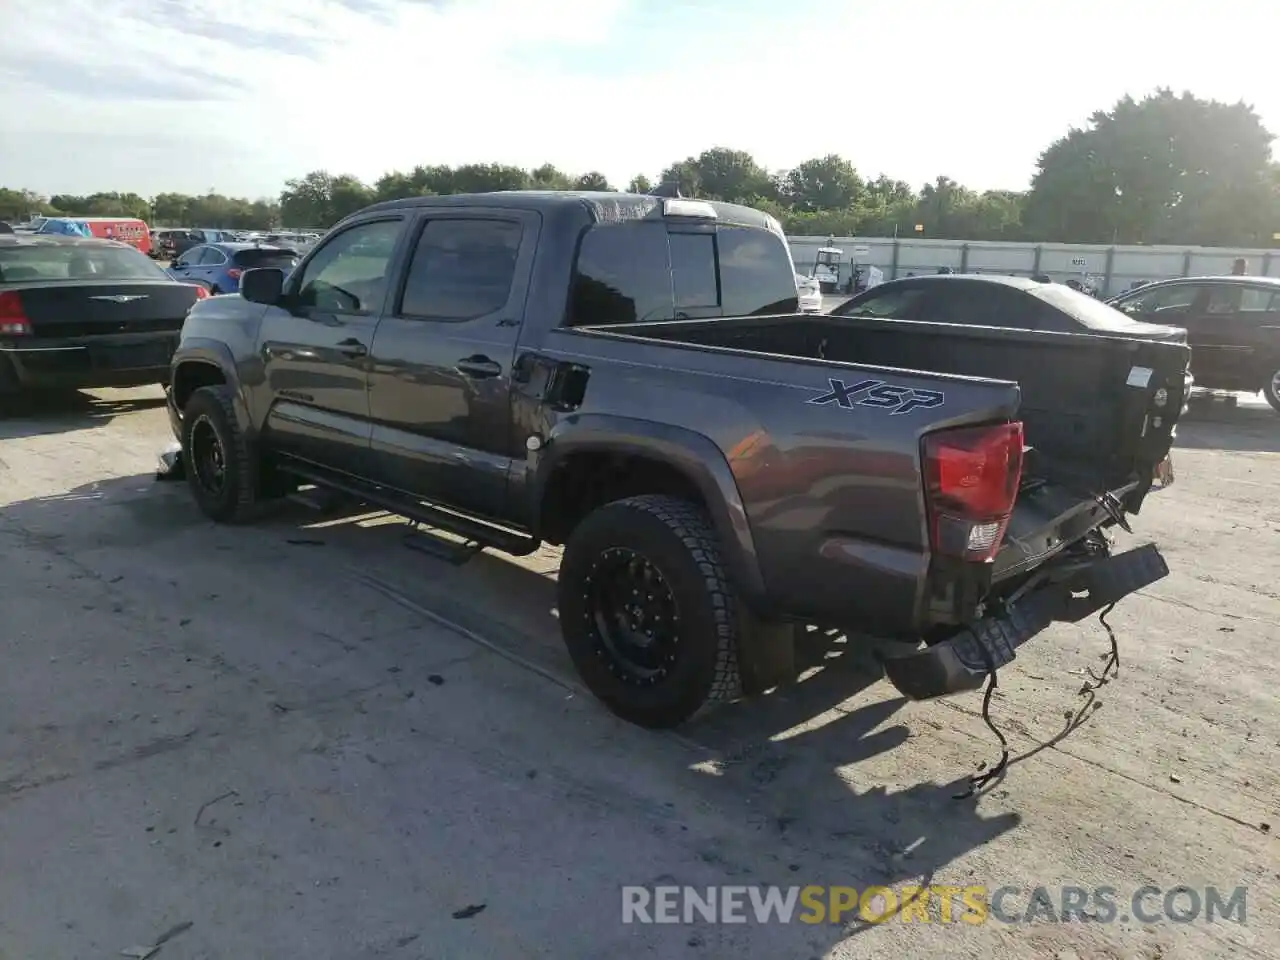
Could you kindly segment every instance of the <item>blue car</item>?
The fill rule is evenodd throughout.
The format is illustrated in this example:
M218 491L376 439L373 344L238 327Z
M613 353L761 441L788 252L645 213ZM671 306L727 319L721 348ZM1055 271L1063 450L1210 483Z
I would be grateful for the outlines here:
M203 286L213 295L239 292L241 276L245 270L264 267L282 269L288 274L300 259L299 253L291 248L250 243L220 242L195 245L189 249L171 263L168 272L174 279Z

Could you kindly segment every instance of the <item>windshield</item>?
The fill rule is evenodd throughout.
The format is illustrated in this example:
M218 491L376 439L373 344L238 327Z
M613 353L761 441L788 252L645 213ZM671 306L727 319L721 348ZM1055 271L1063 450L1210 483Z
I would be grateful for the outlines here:
M1151 325L1133 320L1117 309L1089 295L1061 284L1046 284L1027 290L1031 294L1070 316L1089 329L1105 333L1130 334L1150 330Z
M0 284L27 282L92 280L97 281L166 280L172 279L147 256L129 246L60 246L52 244L0 248Z

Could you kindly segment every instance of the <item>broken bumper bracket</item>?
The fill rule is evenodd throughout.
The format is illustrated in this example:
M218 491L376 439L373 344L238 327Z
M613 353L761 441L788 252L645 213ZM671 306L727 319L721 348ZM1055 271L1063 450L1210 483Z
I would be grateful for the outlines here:
M1068 579L1045 584L1008 606L1003 613L978 620L948 639L925 649L881 656L887 678L906 698L927 699L978 689L991 672L1015 660L1017 649L1055 621L1077 622L1168 575L1169 567L1155 545L1147 545L1107 558L1100 558L1073 572Z

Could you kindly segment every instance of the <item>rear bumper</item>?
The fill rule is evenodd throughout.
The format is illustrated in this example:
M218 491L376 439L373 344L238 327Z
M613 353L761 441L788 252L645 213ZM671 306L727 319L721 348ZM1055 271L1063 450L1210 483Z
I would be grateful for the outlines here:
M132 386L168 381L169 362L177 342L178 332L161 333L110 335L88 338L66 339L28 338L0 342L0 390L17 391L29 389L68 389L115 386Z
M1055 621L1076 622L1165 577L1170 569L1155 545L1147 545L1114 556L1073 563L1045 571L1040 584L1001 612L972 623L950 638L919 651L881 656L887 678L904 696L913 699L929 699L978 689L991 672L1015 660L1016 650Z

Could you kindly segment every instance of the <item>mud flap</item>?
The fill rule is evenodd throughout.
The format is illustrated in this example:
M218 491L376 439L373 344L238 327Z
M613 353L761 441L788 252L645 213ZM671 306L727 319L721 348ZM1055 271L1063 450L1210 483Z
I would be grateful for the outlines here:
M174 441L165 448L159 455L155 477L156 481L175 481L184 479L185 475L182 456L181 442Z
M1055 621L1076 622L1169 575L1169 567L1155 545L1147 545L1107 558L1100 558L1073 573L1070 579L1047 583L1009 606L1002 614L981 619L944 641L921 650L881 656L886 675L895 688L910 699L928 699L978 689L989 675L1014 659L1018 648Z

